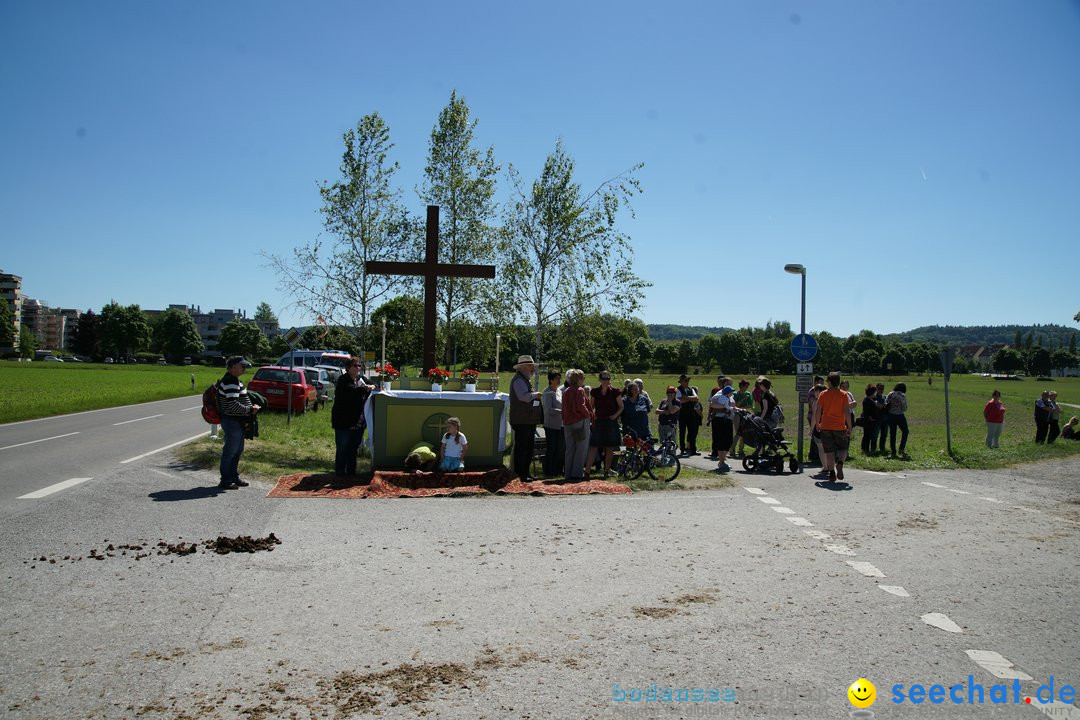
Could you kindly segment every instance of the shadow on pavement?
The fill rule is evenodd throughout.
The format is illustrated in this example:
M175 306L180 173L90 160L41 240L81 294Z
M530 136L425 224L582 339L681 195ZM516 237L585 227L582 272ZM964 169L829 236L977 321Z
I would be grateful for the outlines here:
M836 492L841 491L848 491L853 490L853 486L843 481L832 481L824 480L822 481L818 481L814 483L816 487Z
M165 490L153 492L148 495L154 502L167 502L202 499L213 497L227 492L216 485L212 486L191 488L186 490Z

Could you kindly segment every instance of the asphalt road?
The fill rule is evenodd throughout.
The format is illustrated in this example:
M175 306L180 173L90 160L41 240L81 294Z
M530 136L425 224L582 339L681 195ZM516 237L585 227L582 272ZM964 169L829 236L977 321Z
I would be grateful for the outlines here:
M1080 545L1080 461L1000 471L876 474L849 470L847 486L819 486L805 476L734 475L738 487L719 491L638 493L634 496L393 500L268 500L264 484L218 494L214 472L186 470L165 452L109 469L92 481L22 505L0 525L0 713L9 718L411 718L423 715L442 718L850 717L847 687L862 676L877 685L875 717L1009 718L1080 717L1075 705L1028 705L1022 701L1054 677L1055 693L1080 684L1080 606L1076 578ZM283 541L271 553L133 557L70 561L113 546L273 533ZM718 701L628 699L656 687L717 689ZM914 684L954 688L964 704L907 701ZM991 703L994 683L1007 685L1007 703ZM967 703L968 693L983 687L984 704ZM997 676L1019 676L1018 703L1012 702L1013 680ZM893 703L898 684L906 701Z
M199 411L201 400L199 395L0 425L0 514L20 510L20 496L45 490L73 479L91 478L82 482L93 482L139 456L178 442L195 438L209 430Z

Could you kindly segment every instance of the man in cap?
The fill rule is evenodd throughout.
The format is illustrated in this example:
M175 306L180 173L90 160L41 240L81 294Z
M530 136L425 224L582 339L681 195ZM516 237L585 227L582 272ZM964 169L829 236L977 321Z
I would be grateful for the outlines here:
M530 355L521 355L514 367L516 373L510 383L510 398L509 419L513 433L513 472L524 482L533 479L528 475L533 458L536 427L543 421L543 410L540 403L541 393L533 390L531 379L538 366Z
M253 404L244 385L239 379L252 364L240 356L229 357L226 363L226 374L216 384L218 404L224 441L220 463L220 478L219 487L223 489L233 489L250 484L240 479L238 472L238 464L244 448L245 440L245 426L255 414L261 409L259 405Z

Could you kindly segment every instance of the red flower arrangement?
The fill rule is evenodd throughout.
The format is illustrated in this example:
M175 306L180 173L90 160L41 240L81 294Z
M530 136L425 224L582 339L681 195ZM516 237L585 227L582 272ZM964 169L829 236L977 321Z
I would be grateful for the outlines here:
M385 381L392 382L400 377L400 371L395 368L392 364L386 362L386 366L378 367L376 369L378 373Z
M447 371L440 368L432 368L427 371L426 376L429 379L435 384L441 384L450 377L450 373Z
M479 376L479 371L472 369L463 369L460 374L465 383L470 384L475 384Z

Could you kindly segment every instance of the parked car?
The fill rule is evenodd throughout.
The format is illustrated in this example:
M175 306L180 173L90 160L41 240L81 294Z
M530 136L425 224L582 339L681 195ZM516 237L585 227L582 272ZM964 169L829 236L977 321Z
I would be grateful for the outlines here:
M292 387L292 412L303 413L318 402L316 386L309 382L301 368L292 369L288 367L274 366L265 366L257 369L248 386L250 390L257 392L266 397L269 408L288 409L289 388Z
M61 359L51 355L48 355L41 358L41 361L48 362L64 362Z
M319 364L314 367L318 369L326 370L329 379L332 384L336 384L338 379L344 371L343 368L333 365L327 365Z
M328 400L333 401L336 389L336 385L330 380L328 372L324 369L315 367L317 368L305 368L304 372L307 378L308 383L316 387L316 393L318 400L320 406L325 406Z
M82 360L77 357L73 356L63 356L58 359L64 362L82 362Z
M348 358L348 353L340 350L321 350L297 349L284 354L278 359L277 365L284 367L292 365L297 366L313 367L319 364L327 364L322 361L323 355L328 355ZM340 361L336 361L331 364L341 364Z
M113 364L114 362L113 358L111 357L105 357L104 359L104 363L109 364Z

